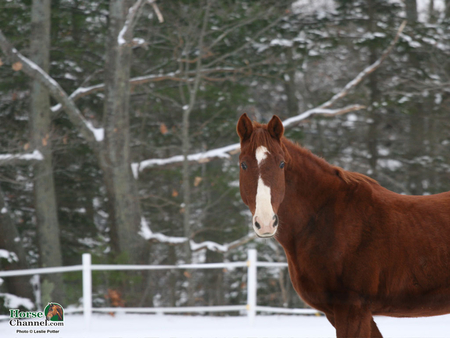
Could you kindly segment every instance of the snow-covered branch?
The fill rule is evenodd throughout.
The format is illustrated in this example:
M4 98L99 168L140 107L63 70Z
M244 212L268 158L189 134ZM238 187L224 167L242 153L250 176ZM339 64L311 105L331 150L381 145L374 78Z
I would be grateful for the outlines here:
M31 153L19 154L0 154L0 166L9 165L19 162L24 161L22 162L37 161L42 161L44 158L42 154L39 150L35 150Z
M96 138L92 128L89 127L87 122L73 101L56 81L51 77L40 67L17 51L6 39L1 30L0 31L0 47L5 55L13 62L20 63L22 71L30 77L38 81L47 88L51 96L60 103L63 108L67 113L70 120L78 129L83 136L87 141L95 144L95 142L100 140Z
M192 154L187 157L189 161L193 161L201 163L209 162L212 158L229 158L231 154L237 153L240 149L240 143L234 144L200 153ZM147 160L137 163L132 163L132 168L135 178L138 178L138 173L149 167L166 165L176 163L181 163L184 159L183 155L177 155L172 157L163 159L151 159Z
M134 5L130 7L123 27L121 31L119 32L117 41L119 46L122 46L126 44L132 44L132 32L137 21L139 17L141 8L146 2L152 6L157 16L160 23L164 21L163 17L157 5L154 0L137 0Z
M314 115L318 115L335 116L358 110L364 109L366 106L358 105L350 105L343 108L335 109L314 108L292 118L287 119L283 123L287 128L291 125ZM236 143L223 147L214 149L207 151L188 155L188 160L200 163L204 163L216 158L230 158L230 156L239 152L240 150L240 143ZM132 168L134 176L137 179L140 172L150 167L157 166L161 166L179 163L183 162L183 155L178 155L167 158L161 159L150 159L142 161L138 163L132 163Z
M353 111L361 110L366 108L365 106L356 104L354 105L350 105L342 108L336 109L327 109L321 106L311 109L299 115L286 119L283 123L284 127L289 129L299 122L304 120L314 115L334 116L346 114L347 113Z
M199 243L197 243L185 237L179 237L167 236L163 234L159 233L153 233L150 228L146 220L143 217L141 220L141 229L139 233L143 238L149 241L155 241L160 243L164 243L172 245L180 245L189 241L191 251L198 251L206 249L217 252L224 253L228 252L233 249L245 244L250 241L256 239L256 233L252 232L245 236L237 240L230 243L223 244L219 244L215 242L210 241L206 241Z
M365 107L357 104L335 109L328 109L339 100L348 95L348 93L370 74L378 68L387 57L397 42L400 35L406 24L405 20L399 28L394 39L378 60L363 70L353 79L344 86L342 90L337 93L326 102L299 115L286 119L283 123L284 127L288 129L293 127L302 121L314 115L334 116L344 114L353 111L364 109ZM192 154L188 156L189 161L206 162L214 158L229 158L231 154L238 152L240 148L239 143L203 152ZM133 174L137 178L139 173L145 169L154 166L159 166L177 163L180 163L184 160L182 154L168 158L162 159L150 159L142 161L138 163L132 163Z
M121 46L127 44L131 44L132 40L132 33L135 23L137 20L139 16L138 14L142 5L145 3L144 0L137 0L133 6L129 8L129 10L126 18L125 23L121 31L119 32L118 37L118 45Z

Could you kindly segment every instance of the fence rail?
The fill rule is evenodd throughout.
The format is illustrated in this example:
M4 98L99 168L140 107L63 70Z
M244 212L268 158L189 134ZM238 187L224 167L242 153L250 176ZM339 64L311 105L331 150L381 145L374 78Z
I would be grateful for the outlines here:
M223 312L246 311L250 322L253 322L257 312L281 313L290 314L319 314L318 311L311 309L292 309L262 306L257 306L257 267L273 267L284 268L288 266L287 263L263 262L257 262L257 251L251 248L248 252L248 260L241 262L211 263L201 264L161 265L117 265L91 264L91 254L82 254L82 265L78 265L62 267L41 268L22 270L4 271L0 271L0 277L6 277L56 273L82 271L83 287L83 306L79 308L65 310L66 313L70 313L83 312L86 325L89 326L92 312L152 313L190 313ZM247 305L215 306L175 307L145 308L126 308L114 307L92 308L92 271L133 270L161 270L184 269L218 269L223 268L230 269L247 267Z

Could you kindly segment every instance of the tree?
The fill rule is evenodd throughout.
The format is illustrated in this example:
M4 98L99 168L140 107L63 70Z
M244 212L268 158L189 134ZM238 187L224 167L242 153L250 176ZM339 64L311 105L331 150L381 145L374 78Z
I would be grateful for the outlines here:
M141 214L137 188L131 170L129 123L129 109L131 53L132 34L136 19L139 15L143 1L137 1L132 8L131 1L110 0L110 21L108 31L106 59L104 72L105 76L105 99L103 117L103 124L105 132L105 138L100 154L100 163L107 187L110 216L114 225L112 229L112 244L116 252L128 255L130 262L146 262L147 258L144 249L145 242L138 234L141 222Z
M54 184L53 171L52 141L50 99L47 88L34 78L31 84L30 118L31 122L32 146L43 155L43 161L37 161L33 167L34 171L34 185L37 226L37 235L39 246L40 267L62 266L62 255L60 241L60 232L57 214L57 209ZM32 5L31 54L31 60L41 67L45 72L49 73L50 51L50 0L34 0ZM43 304L57 300L64 303L64 289L61 274L45 277L41 280L42 300Z

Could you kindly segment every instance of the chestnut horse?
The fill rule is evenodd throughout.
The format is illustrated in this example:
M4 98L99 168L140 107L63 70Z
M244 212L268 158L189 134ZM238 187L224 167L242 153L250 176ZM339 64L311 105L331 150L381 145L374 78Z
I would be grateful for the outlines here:
M240 190L242 199L253 215L252 224L257 236L265 238L274 237L283 247L287 257L291 281L296 291L306 303L323 312L336 330L337 337L382 337L373 319L373 315L383 315L396 317L412 317L441 315L450 312L450 192L427 196L409 196L397 194L382 187L374 180L362 174L347 171L332 165L283 137L284 128L280 119L275 115L266 126L253 122L244 113L238 121L237 130L241 142L240 167Z
M48 321L49 320L54 316L57 315L58 319L58 321L62 321L63 319L63 310L61 306L57 304L53 303L49 303L49 309L46 317Z

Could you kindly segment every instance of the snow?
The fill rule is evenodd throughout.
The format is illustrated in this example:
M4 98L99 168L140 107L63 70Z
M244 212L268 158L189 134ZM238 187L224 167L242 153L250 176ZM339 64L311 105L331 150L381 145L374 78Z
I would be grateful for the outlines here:
M195 251L196 250L202 247L206 247L208 249L212 251L227 252L228 250L228 246L226 245L220 245L214 242L208 241L207 241L200 243L195 243L195 242L191 240L190 243L191 250Z
M273 39L270 43L271 46L275 46L292 47L293 45L293 41L285 39Z
M0 293L0 298L4 298L4 307L7 309L16 309L22 306L29 310L33 309L34 308L34 304L30 299L21 297L7 293ZM1 329L0 332L2 332Z
M436 95L435 93L435 103L436 105L440 105L440 104L442 101L442 95L441 93L437 93Z
M26 160L42 160L44 159L42 153L38 150L34 150L33 153L23 154L1 154L0 156L0 160L11 160L15 159Z
M404 34L400 34L400 37L408 43L411 48L417 48L421 46L421 44L419 42L415 41L409 36Z
M94 136L97 141L98 142L102 142L104 138L104 128L95 128L90 121L86 121L86 124L89 129L93 132Z
M178 244L185 243L188 239L185 237L181 237L167 236L163 234L159 233L153 233L150 228L148 223L143 216L141 219L141 228L138 234L146 240L156 240L161 243L165 243ZM231 246L235 244L235 241L228 244L220 244L210 241L206 241L199 243L194 242L193 240L189 240L189 244L192 251L202 250L207 249L212 251L221 252L227 252ZM252 232L247 237L255 236Z
M144 39L140 38L133 38L132 41L135 46L144 45L146 43Z
M4 258L8 260L9 263L16 262L20 261L19 260L16 254L16 253L8 251L4 249L0 249L0 258Z
M184 237L170 237L163 234L159 233L154 234L151 230L147 222L143 216L141 219L141 228L139 232L139 233L143 238L147 240L154 239L158 240L159 242L177 244L186 242L188 240Z
M96 338L109 337L158 337L162 338L173 337L181 338L186 337L218 337L281 337L335 337L335 330L328 322L324 316L290 316L278 315L274 316L258 315L252 326L246 316L219 317L207 316L142 315L132 314L116 314L116 316L94 314L91 320L90 330L85 330L84 319L82 315L66 314L63 327L59 328L62 337L77 337ZM378 327L384 337L401 338L435 337L433 338L447 337L450 330L450 315L426 318L399 318L375 317ZM8 321L0 322L0 336L7 338L17 337L16 327L11 327Z
M318 19L323 18L324 12L330 12L334 11L335 7L334 1L330 0L317 0L313 1L307 0L297 0L292 3L292 9L295 14L303 14L301 15L310 14L317 11L320 16Z
M379 159L378 162L380 166L384 168L388 168L389 170L394 171L402 167L403 165L400 161L391 159Z
M120 46L126 44L126 39L125 41L124 36L128 28L128 20L124 25L122 29L119 33L118 38L118 45Z

